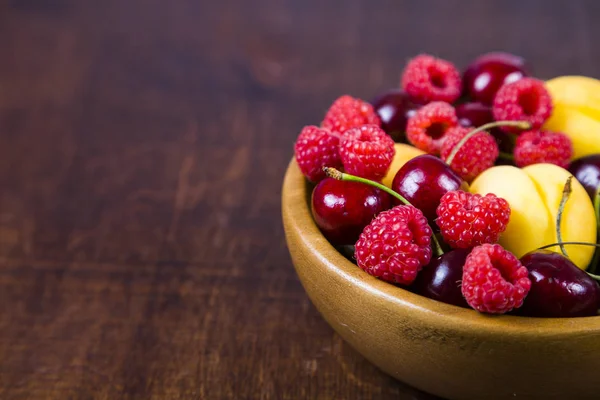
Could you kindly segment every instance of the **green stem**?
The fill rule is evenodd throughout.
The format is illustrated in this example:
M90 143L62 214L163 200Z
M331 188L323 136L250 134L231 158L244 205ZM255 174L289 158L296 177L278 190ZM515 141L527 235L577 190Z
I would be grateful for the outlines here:
M436 254L438 257L444 254L444 252L435 234L436 233L432 233L432 237L431 235L435 248Z
M499 158L501 158L507 160L512 161L514 160L514 156L512 154L503 152L499 152Z
M562 196L557 215L556 223L556 227L557 239L560 244L561 251L564 256L569 257L562 243L562 232L561 225L564 209L572 191L571 184L573 176L569 176L565 184L563 189Z
M590 277L598 281L600 281L600 276L590 273L586 271L585 271Z
M531 128L531 124L526 121L495 121L482 125L471 131L460 140L454 147L452 151L446 161L447 164L450 165L460 149L471 137L480 132L489 129L501 126L509 126L516 127L523 130Z
M588 267L589 268L594 272L596 272L600 263L600 250L597 248Z
M559 242L546 245L539 247L538 250L548 249L549 248L564 245L579 245L595 247L600 248L600 244L596 244L592 243L575 241L567 241L565 242Z
M596 191L594 197L594 201L593 201L595 213L597 221L597 228L598 240L600 240L600 185ZM600 250L596 249L592 259L591 266L594 270L595 273L600 263Z
M435 248L436 254L438 257L444 254L444 252L439 241L438 240L435 232L432 233L432 238Z
M541 250L553 247L559 246L568 245L579 245L590 246L598 248L600 248L600 244L597 244L585 242L571 241L573 242L559 242L543 246L538 248L538 250ZM590 277L596 280L600 281L600 276L594 274L584 270ZM592 259L592 263L590 265L594 265L594 261Z
M597 226L600 231L600 185L595 192L594 203L594 208L597 221Z
M408 200L398 193L384 185L375 181L342 172L334 168L328 167L324 167L323 169L327 176L338 180L358 182L372 186L384 191L397 199L406 205L412 205Z
M338 180L347 181L358 182L372 186L377 188L389 194L401 202L406 205L412 206L412 204L405 198L401 195L395 191L380 183L364 178L342 172L334 168L328 167L324 167L323 169L327 176ZM432 234L432 240L433 240L437 256L440 256L444 254L443 250L439 242L434 234Z

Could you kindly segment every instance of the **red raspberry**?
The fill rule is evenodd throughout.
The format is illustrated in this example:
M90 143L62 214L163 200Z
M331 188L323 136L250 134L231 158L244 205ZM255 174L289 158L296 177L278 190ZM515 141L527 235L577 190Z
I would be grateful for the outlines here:
M355 255L358 266L368 273L385 281L407 285L413 282L421 269L430 262L432 250L430 246L432 233L427 221L422 212L413 206L400 205L381 213L363 230L355 247Z
M508 202L504 199L490 193L483 196L457 190L444 194L436 211L438 217L436 221L445 242L454 248L470 248L481 244L497 242L500 234L505 230L509 220L511 211Z
M461 290L468 304L477 311L498 314L503 314L521 306L531 287L531 282L528 276L528 271L514 255L497 244L484 244L473 249L466 259L463 271Z
M315 126L305 126L302 130L295 144L295 155L296 161L300 169L307 179L313 182L318 182L326 177L322 169L325 166L337 168L341 168L342 164L339 154L339 141L338 137L331 135L328 131Z
M446 133L448 129L457 125L458 121L454 107L447 103L443 102L432 102L419 109L408 121L406 131L408 141L418 148L430 154L438 155Z
M390 166L395 153L394 140L376 125L363 125L363 126L346 131L342 137L339 152L344 168L347 173L378 181L382 179L386 174Z
M415 100L419 102L426 103L433 101L443 101L452 103L460 97L462 85L460 75L457 69L451 62L425 54L421 54L410 60L406 66L402 75L401 82L402 88Z
M324 128L330 129L333 132L343 133L352 128L368 124L381 125L380 120L370 104L360 99L354 98L348 95L345 95L340 97L332 104L327 112L321 125Z
M481 131L472 136L461 146L451 162L450 167L463 179L470 182L482 172L487 169L493 166L499 154L499 150L498 145L494 137L486 131ZM458 144L473 128L467 128L458 126L447 130L441 149L441 159L446 162L453 151Z
M533 129L537 129L541 127L546 120L550 117L553 107L551 96L544 86L542 81L532 78L525 77L514 82L502 86L495 96L492 110L495 120L527 121L531 123ZM508 132L519 133L521 131L513 127L502 127L502 129Z
M563 133L546 131L532 130L523 133L517 138L514 151L515 164L520 167L538 163L552 163L564 168L567 168L573 155L573 146L570 138Z

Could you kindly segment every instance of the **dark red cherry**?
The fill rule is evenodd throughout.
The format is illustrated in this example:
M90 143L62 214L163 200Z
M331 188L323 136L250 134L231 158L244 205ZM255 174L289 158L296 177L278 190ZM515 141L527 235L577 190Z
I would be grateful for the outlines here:
M596 192L600 186L600 154L592 154L575 160L571 163L568 169L573 175L584 187L592 200L593 200Z
M407 121L421 106L411 101L407 93L399 89L393 89L382 93L375 98L371 103L375 111L381 120L382 124L382 129L392 137L397 142L406 142L405 132Z
M567 258L558 253L545 250L537 250L524 255L521 259L522 264L529 270L529 277L532 283L531 289L525 299L522 307L516 312L520 315L535 317L575 317L592 316L597 314L597 309L600 303L600 286L587 273L580 269Z
M468 102L456 106L456 114L462 126L475 128L494 121L491 107L481 103L475 102ZM512 153L514 145L511 136L498 128L493 128L487 132L489 132L494 136L499 146L500 151L508 153Z
M456 114L460 124L465 127L477 127L494 121L491 107L481 103L475 102L467 102L456 106Z
M420 272L412 286L414 292L423 296L446 303L462 307L469 308L469 307L461 292L460 281L462 280L463 266L471 249L455 249L442 255L434 260Z
M440 159L431 155L420 155L406 162L395 175L392 185L392 189L407 199L411 204L420 209L431 223L437 218L436 211L442 197L446 192L460 189L464 190L468 190L468 185L445 163Z
M464 93L466 93L474 100L488 105L492 104L495 94L502 85L514 82L528 75L524 59L509 53L501 52L491 52L478 57L468 66L463 75L463 79Z
M379 213L391 207L391 199L388 194L374 187L361 183L337 180L332 178L326 178L317 184L313 190L311 203L314 220L326 238L334 245L347 245L355 243L365 226Z

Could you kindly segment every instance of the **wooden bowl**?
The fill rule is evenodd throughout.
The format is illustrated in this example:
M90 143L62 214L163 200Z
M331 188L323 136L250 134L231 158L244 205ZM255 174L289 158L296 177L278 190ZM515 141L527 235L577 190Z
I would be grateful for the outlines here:
M282 197L282 213L287 243L297 273L310 299L326 320L344 340L371 362L390 375L421 390L450 399L600 399L600 317L561 319L531 318L508 316L491 316L428 299L370 276L348 260L328 243L313 221L309 205L310 195L307 183L293 159L285 175Z

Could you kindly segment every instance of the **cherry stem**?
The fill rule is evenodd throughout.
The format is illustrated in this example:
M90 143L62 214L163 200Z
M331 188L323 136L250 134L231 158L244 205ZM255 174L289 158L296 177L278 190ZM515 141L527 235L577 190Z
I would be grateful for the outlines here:
M578 245L589 246L593 247L600 248L600 244L597 244L585 242L571 241L573 242L559 242L543 246L538 248L538 250L548 249L549 248L559 246L568 245ZM600 276L596 275L584 270L590 277L596 280L600 281ZM591 264L595 264L593 260Z
M595 280L600 281L600 276L593 274L589 272L585 271L589 276Z
M600 236L600 185L595 192L593 204L597 221L597 232ZM600 250L597 248L593 256L592 261L590 265L594 268L595 273L600 263Z
M330 167L324 167L323 170L327 176L337 180L358 182L372 186L377 188L389 194L404 204L410 206L414 206L405 198L401 195L395 191L382 184L368 179L353 175L342 172L334 168ZM432 232L432 238L434 243L437 256L443 255L444 253L440 244L435 235Z
M398 193L384 185L375 181L342 172L334 168L330 167L324 167L323 169L326 175L337 180L346 181L351 181L358 182L372 186L376 187L380 189L393 196L404 204L413 206L408 200Z
M514 160L514 156L512 154L504 152L499 152L499 158L507 160L512 161Z
M600 185L595 192L594 203L594 208L597 220L597 226L599 230L600 228Z
M600 244L596 244L587 242L571 241L567 241L565 242L558 242L542 246L537 249L539 250L548 249L548 248L565 245L579 245L595 247L600 248Z
M454 147L452 151L446 161L447 164L450 165L460 149L471 137L480 132L489 129L501 126L510 126L518 128L524 130L531 129L531 124L526 121L495 121L482 125L471 131L460 140Z
M572 191L572 187L571 183L574 176L569 176L565 184L563 189L562 196L557 215L556 224L557 228L556 229L558 243L560 243L560 247L561 251L564 256L569 257L562 243L562 234L561 225L564 209Z

